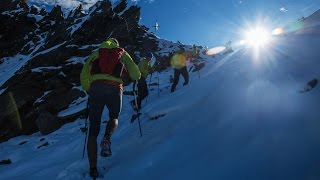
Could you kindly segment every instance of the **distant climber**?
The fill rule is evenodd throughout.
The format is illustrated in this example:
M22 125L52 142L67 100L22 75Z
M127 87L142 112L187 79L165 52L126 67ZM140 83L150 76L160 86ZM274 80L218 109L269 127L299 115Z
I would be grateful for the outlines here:
M228 41L226 45L226 47L225 54L233 52L232 45L231 46L231 41Z
M183 86L187 85L189 82L189 76L187 68L187 62L188 58L192 58L193 56L197 54L197 50L194 46L193 51L188 51L182 50L178 51L172 56L171 61L171 65L174 69L174 76L173 83L171 88L171 92L174 92L179 81L180 75L182 75L184 79L184 83Z
M122 105L122 95L123 89L122 85L123 83L122 76L125 68L126 68L132 80L138 80L141 75L137 65L133 61L129 54L122 48L120 48L117 40L113 38L109 38L101 44L99 50L92 52L84 65L80 75L81 86L84 90L89 92L89 118L90 122L88 142L87 146L90 168L90 176L94 178L98 177L97 164L97 136L99 136L101 119L104 107L107 106L109 113L109 120L106 126L105 133L101 143L101 150L100 155L104 157L108 157L112 155L111 150L111 141L110 139L112 134L116 129L118 125L118 120Z
M312 80L307 83L302 91L299 92L302 93L308 92L317 86L318 83L318 79L314 79Z

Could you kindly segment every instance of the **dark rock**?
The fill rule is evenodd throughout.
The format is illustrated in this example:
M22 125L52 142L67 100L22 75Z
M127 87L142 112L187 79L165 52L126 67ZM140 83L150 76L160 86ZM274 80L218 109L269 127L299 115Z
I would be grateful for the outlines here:
M73 64L67 61L76 57L83 58L89 56L91 52L99 47L99 44L111 36L118 39L121 47L125 48L137 64L141 56L147 56L152 52L158 51L158 45L157 38L153 34L148 32L149 28L139 25L140 15L140 7L136 6L132 6L127 9L127 2L123 0L113 9L109 0L99 1L89 10L89 15L83 14L82 6L78 7L69 14L68 18L65 19L60 6L55 6L49 14L43 9L38 13L37 7L30 7L30 12L22 11L23 6L27 4L18 0L1 0L0 11L7 11L21 9L16 14L0 13L0 58L9 56L13 56L19 53L29 55L30 59L20 70L5 83L0 88L3 89L7 88L0 97L0 142L7 140L12 137L23 134L30 134L40 130L37 124L41 124L41 132L43 126L47 128L48 121L52 121L54 128L50 129L46 133L51 132L57 129L64 123L71 122L86 113L82 111L63 117L57 117L58 113L68 108L71 103L80 97L87 96L84 92L75 87L81 86L79 76L83 65L81 61ZM170 64L170 56L161 56L155 55L158 61L157 68L158 71L167 68ZM29 14L35 14L45 17L38 22ZM128 79L125 79L125 85L132 81ZM184 47L181 43L179 47ZM35 72L35 67L39 70Z
M160 118L165 116L167 114L159 114L161 115L157 115L153 117L148 118L151 120L156 120Z
M28 34L32 32L37 28L37 24L33 18L28 17L26 13L17 13L13 15L6 15L0 14L0 23L1 21L0 32L1 37L0 40L0 58L3 57L8 56L12 56L18 53L20 53L20 50L26 45L27 41L26 37L28 37Z
M82 4L81 4L74 10L72 10L68 16L68 18L74 18L72 19L79 18L85 15L84 13Z
M39 11L37 7L33 6L31 6L30 13L35 15L39 14Z
M1 0L0 13L1 11L1 13L5 11L9 11L17 9L17 7L20 1L18 0Z
M49 16L51 20L61 21L64 20L64 15L62 11L61 6L57 5L59 6L55 6L52 10L48 15Z
M43 16L47 16L48 14L44 8L42 8L39 13L39 15Z
M46 111L42 111L44 112L41 112L37 120L36 121L38 127L41 133L41 134L46 135L51 133L58 129L62 126L62 122L59 121L55 116L50 113Z
M7 165L12 163L13 162L9 159L5 160L1 160L0 162L0 165Z
M27 142L29 141L24 141L20 143L18 144L21 145L28 143Z
M121 1L113 10L114 12L118 14L122 12L126 9L127 5L127 1L125 0L121 0Z
M312 79L314 80L309 81L306 85L302 91L299 92L303 93L308 92L317 86L318 82L318 80L316 79Z
M43 144L38 146L37 149L39 149L43 147L50 145L48 144L50 143L46 142Z
M28 13L29 12L29 8L28 3L27 5L28 0L20 0L19 7L23 9L24 11L24 12Z
M205 66L205 62L200 62L202 63L194 64L194 68L192 72L195 72L200 70Z

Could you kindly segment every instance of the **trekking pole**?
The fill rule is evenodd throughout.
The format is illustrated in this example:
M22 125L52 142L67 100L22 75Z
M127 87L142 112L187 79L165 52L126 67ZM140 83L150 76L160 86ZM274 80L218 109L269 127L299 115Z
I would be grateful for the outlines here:
M159 87L160 83L160 78L159 80L160 76L159 78L159 71L158 74L158 97L160 97L160 91Z
M200 75L200 70L198 70L199 80L201 78Z
M151 81L153 73L151 73L149 81L149 84L151 84ZM148 98L149 94L146 98L146 106L148 102ZM147 87L148 89L148 85L147 83Z
M135 91L135 87L134 85L133 89L135 100L135 105L136 109L135 107L137 114L138 121L139 125L140 135L142 138L142 133L140 121L140 117L139 119L140 114L137 101L137 93ZM136 84L137 84L137 83L135 80ZM138 92L138 89L137 90Z
M83 158L84 160L85 149L87 141L88 131L88 125L87 121L88 123L89 111L89 99L88 97L86 109L86 113L85 128L83 130L85 131L86 135L85 134L85 139L83 151Z

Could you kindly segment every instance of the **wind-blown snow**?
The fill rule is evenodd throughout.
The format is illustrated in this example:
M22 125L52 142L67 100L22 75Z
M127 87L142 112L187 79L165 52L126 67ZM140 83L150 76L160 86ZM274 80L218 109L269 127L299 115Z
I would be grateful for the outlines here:
M250 48L237 49L222 59L208 57L206 66L198 72L190 73L190 81L189 85L182 87L183 77L174 93L170 93L170 75L174 74L171 68L159 74L154 73L151 80L152 85L160 81L160 97L158 97L158 85L149 86L150 96L143 103L141 122L143 137L139 137L138 119L130 125L131 115L135 113L129 104L133 96L123 96L123 107L119 123L119 128L112 138L112 146L113 154L111 158L98 158L98 169L105 179L216 179L269 179L319 179L320 149L319 117L320 93L319 85L307 93L298 93L308 82L315 78L320 79L320 55L317 48L320 44L320 37L316 34L291 35L276 38L274 44L258 52ZM4 159L11 159L13 164L0 167L1 178L6 179L49 179L90 179L88 175L89 166L86 158L82 160L82 152L85 135L81 133L80 128L84 126L84 119L80 119L72 123L66 125L59 130L47 136L42 136L38 133L31 136L21 136L0 144L0 157ZM80 99L73 104L84 107L84 99ZM102 123L101 132L98 139L100 142L106 123ZM108 120L108 111L104 112L102 122ZM75 112L71 106L68 112ZM48 146L39 147L47 142ZM132 90L129 85L125 90Z

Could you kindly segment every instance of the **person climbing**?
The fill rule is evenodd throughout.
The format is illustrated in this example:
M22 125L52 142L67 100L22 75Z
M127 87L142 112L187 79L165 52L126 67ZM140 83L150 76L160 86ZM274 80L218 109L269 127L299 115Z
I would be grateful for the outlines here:
M187 68L187 59L197 54L197 50L194 45L193 51L187 51L181 50L176 52L172 57L170 63L171 61L171 65L174 69L174 76L173 83L171 88L171 92L174 92L179 81L180 75L182 75L184 79L184 83L183 86L187 85L189 81L189 76Z
M88 142L87 146L87 150L90 167L90 176L94 178L98 176L97 165L97 136L99 136L101 119L104 107L107 106L109 113L109 120L106 126L105 133L100 145L101 149L100 155L104 157L108 157L112 155L111 148L111 137L118 125L118 120L122 105L123 80L122 77L125 68L127 70L131 79L136 80L140 79L141 74L137 66L133 61L129 54L122 48L120 48L117 40L113 38L109 38L101 44L99 50L92 52L83 67L80 76L80 80L82 88L89 93L89 121L90 121Z
M151 59L143 57L144 58L141 58L139 63L138 66L141 73L141 77L138 81L137 88L138 86L138 90L137 105L139 107L135 107L135 100L133 100L130 102L132 106L136 109L141 109L141 104L143 100L143 99L147 97L149 93L148 90L148 86L146 81L147 77L150 73L152 68L150 63ZM135 81L133 85L135 88L136 83Z

